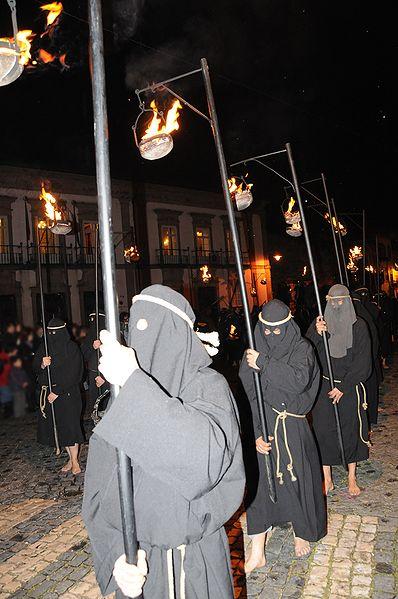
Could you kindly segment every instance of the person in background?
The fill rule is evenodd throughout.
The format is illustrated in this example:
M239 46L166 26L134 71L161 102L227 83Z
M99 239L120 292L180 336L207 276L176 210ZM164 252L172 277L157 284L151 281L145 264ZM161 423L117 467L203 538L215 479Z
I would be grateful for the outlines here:
M11 367L9 374L9 385L13 399L13 413L15 418L25 416L27 404L26 395L30 385L29 377L23 367L22 357L15 356L10 359Z
M101 344L99 339L97 339L96 324L96 314L94 312L89 315L89 328L86 336L81 345L82 354L87 368L88 380L89 405L85 412L91 414L98 396L104 392L109 386L105 381L98 370L99 350ZM98 316L99 331L105 329L105 314L99 311Z
M4 418L11 416L12 412L12 393L9 386L9 375L11 368L10 355L12 348L2 347L0 345L0 404Z
M365 384L372 372L372 351L371 340L366 322L356 314L348 289L344 285L338 284L331 287L327 296L327 305L323 317L317 317L305 334L315 347L322 370L323 382L312 413L313 426L323 465L325 494L334 489L331 467L342 463L333 404L338 403L343 445L346 461L348 465L348 492L351 497L355 497L362 493L356 478L356 470L357 462L368 460L370 444L368 434L367 402ZM330 390L325 350L322 337L322 333L327 333L335 386Z
M34 371L37 375L39 384L41 388L40 405L38 424L38 442L44 445L55 446L50 403L54 406L60 448L65 447L68 453L69 460L60 471L64 473L71 472L75 475L79 474L81 471L78 459L79 453L79 445L85 440L81 424L82 401L80 387L83 375L83 360L80 349L76 343L72 341L65 322L57 318L52 318L48 325L48 356L45 352L44 342L38 349L35 355L33 366ZM52 384L52 392L48 392L48 381L46 369L50 365Z

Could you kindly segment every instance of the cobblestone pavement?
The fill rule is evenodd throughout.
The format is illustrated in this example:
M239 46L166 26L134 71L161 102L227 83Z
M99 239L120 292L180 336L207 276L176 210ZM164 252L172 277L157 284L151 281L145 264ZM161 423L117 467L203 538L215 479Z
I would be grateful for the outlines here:
M336 469L336 491L328 498L329 526L327 537L313 547L312 555L307 559L295 559L293 552L292 530L289 526L275 529L267 542L267 566L245 579L243 572L243 553L249 542L244 532L245 520L244 514L228 527L235 583L235 597L241 599L368 597L375 599L392 599L398 596L398 404L398 365L387 372L380 422L374 433L370 460L359 467L359 482L366 489L358 499L350 499L347 492L345 472ZM0 599L34 598L57 599L101 598L93 574L88 539L80 517L83 476L59 475L64 458L56 458L48 449L39 447L35 442L35 419L30 415L22 421L8 420L0 423L1 488L0 497ZM83 447L82 463L88 447Z

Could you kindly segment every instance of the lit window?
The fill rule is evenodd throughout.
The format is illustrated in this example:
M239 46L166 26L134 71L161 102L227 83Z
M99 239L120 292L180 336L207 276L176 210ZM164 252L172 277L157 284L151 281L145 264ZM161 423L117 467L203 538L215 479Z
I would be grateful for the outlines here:
M196 227L196 247L198 251L203 252L209 252L211 248L210 247L210 229L203 227Z
M161 247L165 253L170 253L177 248L178 244L177 237L177 227L173 226L161 226Z

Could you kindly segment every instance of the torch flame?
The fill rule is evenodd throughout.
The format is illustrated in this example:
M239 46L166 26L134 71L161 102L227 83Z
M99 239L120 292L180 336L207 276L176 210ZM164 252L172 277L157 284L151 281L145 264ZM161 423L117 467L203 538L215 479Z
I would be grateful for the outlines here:
M293 206L294 208L295 201L296 200L292 197L291 196L289 203L287 212L292 212Z
M0 38L0 41L4 41L8 42L12 44L16 43L19 47L19 65L25 66L29 61L31 57L30 51L31 47L31 42L35 34L30 30L22 30L17 32L16 41L12 38ZM15 54L15 50L11 49L2 49L2 54Z
M237 180L235 176L230 179L228 179L228 183L229 189L231 195L239 194L246 190L249 191L253 186L254 185L250 183L246 183L244 179L241 180L239 184L237 184Z
M56 56L55 56L43 49L40 49L39 52L39 57L42 62L46 64L53 62L56 58Z
M202 279L203 282L206 283L212 278L212 276L207 265L205 265L200 268Z
M162 119L159 115L158 109L154 100L150 103L153 113L153 117L142 139L146 139L164 133L170 133L179 129L179 125L178 121L179 115L179 110L183 108L178 99L174 100L173 104L167 113L165 123L161 127Z
M61 2L55 2L40 6L41 10L44 11L48 11L47 18L47 27L51 26L57 19L63 10L63 6Z
M57 210L58 207L56 198L49 192L46 191L43 183L42 182L41 192L39 198L40 200L44 200L45 204L45 213L49 220L54 222L62 220L62 215L61 211Z

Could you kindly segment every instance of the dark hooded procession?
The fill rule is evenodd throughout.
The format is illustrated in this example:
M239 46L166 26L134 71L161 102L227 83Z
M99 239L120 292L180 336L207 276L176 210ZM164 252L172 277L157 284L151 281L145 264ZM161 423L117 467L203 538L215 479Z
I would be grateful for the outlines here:
M394 242L370 241L378 221L369 208L338 214L324 175L302 182L300 169L317 169L335 151L325 127L347 134L330 107L347 102L331 91L322 113L313 119L308 95L326 96L294 63L303 60L295 48L309 13L308 30L316 29L315 9L295 5L288 35L271 37L262 19L270 7L247 2L238 26L246 30L240 58L234 48L227 60L227 41L218 18L209 19L223 9L223 26L240 47L233 3L221 1L199 9L189 2L172 25L159 1L149 24L147 1L124 0L50 3L41 6L35 32L17 26L16 0L7 0L14 37L0 37L0 87L6 94L28 78L44 81L38 105L54 83L54 107L59 93L58 79L71 82L84 63L85 79L70 83L74 96L64 120L73 124L63 154L76 153L80 171L61 167L54 149L54 171L48 171L40 148L36 163L41 188L27 166L20 178L0 165L0 265L6 267L0 278L0 413L12 440L1 454L5 474L30 462L20 481L16 474L6 492L16 498L19 486L26 486L21 504L0 498L5 514L0 519L0 599L111 599L173 599L352 598L395 599L398 583L390 519L366 513L368 487L377 480L383 424L390 416L383 398L396 371L393 342L398 338L398 262L394 262ZM305 155L310 142L296 122L319 118L310 127L319 132L320 159ZM284 135L280 147L258 147L265 140L278 140L274 103L282 110ZM49 548L55 538L64 565L57 571ZM127 100L131 158L123 156ZM290 78L299 89L301 105L289 95ZM45 536L40 535L35 518L45 511ZM336 161L330 165L339 204L339 193ZM267 78L273 62L267 90L260 80L260 62ZM243 93L256 98L236 112ZM287 46L288 65L278 68L285 51L272 46ZM269 199L277 188L282 195L277 208ZM241 78L241 59L249 64L246 82ZM211 47L202 43L200 31L204 23ZM34 495L39 476L47 495ZM335 77L340 95L348 76ZM24 224L11 220L22 206ZM386 546L375 543L379 524ZM59 575L60 591L46 583ZM351 152L361 155L359 133ZM201 191L188 183L205 177ZM62 146L55 132L51 147ZM278 586L278 577L286 576L286 587ZM181 33L191 36L189 51ZM337 162L348 153L339 147ZM310 67L318 72L320 57ZM398 521L394 513L396 548Z
M89 443L82 514L90 538L97 581L104 596L116 591L116 597L147 597L151 599L234 598L229 547L224 525L240 510L246 512L247 530L251 543L244 566L247 577L266 564L266 538L278 524L292 524L295 556L302 559L310 555L312 544L327 535L327 495L334 489L333 467L347 464L348 492L354 498L362 492L356 480L356 464L368 459L372 425L377 423L378 393L381 371L378 322L374 320L368 292L363 288L351 293L343 284L332 285L327 294L324 315L316 317L302 333L288 305L276 298L265 303L253 318L255 348L246 349L240 361L238 402L245 401L250 408L250 435L243 434L237 402L226 380L213 365L214 348L220 345L212 333L201 333L189 302L179 292L160 284L147 287L132 300L127 334L118 339L105 329L105 313L90 313L90 328L80 347L72 340L64 321L52 317L47 326L47 353L43 341L35 353L33 365L39 388L38 442L55 446L51 406L57 423L57 445L68 453L61 473L80 474L79 447L85 440L80 421L82 402L79 388L85 364L87 371L87 399L95 424ZM131 461L134 496L134 514L138 550L136 566L126 562L116 449L125 453ZM264 440L256 397L254 373L258 373L269 438ZM333 389L329 384L323 335L327 336L334 379ZM276 497L272 499L263 456L269 456ZM342 458L334 410L337 403L344 454ZM113 403L108 400L111 385L121 389ZM51 368L51 392L45 371Z

